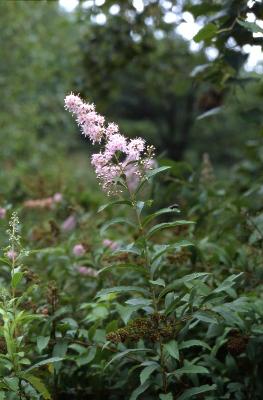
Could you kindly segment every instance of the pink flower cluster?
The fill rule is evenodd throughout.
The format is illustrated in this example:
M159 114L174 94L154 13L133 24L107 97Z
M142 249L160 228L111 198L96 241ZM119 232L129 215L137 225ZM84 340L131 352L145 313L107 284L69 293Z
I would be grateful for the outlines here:
M145 174L147 170L152 169L154 164L152 159L154 150L152 146L146 146L144 139L138 138L129 140L119 133L118 125L114 123L105 124L105 119L95 111L95 105L84 103L79 96L71 94L65 97L65 108L75 115L76 120L84 135L89 137L92 143L104 141L104 147L102 151L92 156L91 163L94 167L97 176L104 190L109 194L116 192L116 183L119 177L125 177L129 190L135 190L141 177Z
M95 268L89 267L79 265L77 266L76 267L76 268L80 275L85 276L94 277L94 278L98 276L98 272L94 269Z
M74 246L72 251L75 256L78 257L82 257L86 252L86 250L84 246L80 243Z
M6 254L9 259L13 261L15 260L18 255L15 250L10 249Z
M118 249L119 248L119 244L115 241L113 241L109 239L104 239L103 241L103 245L113 251Z
M6 209L1 207L0 208L0 219L4 219L6 215Z

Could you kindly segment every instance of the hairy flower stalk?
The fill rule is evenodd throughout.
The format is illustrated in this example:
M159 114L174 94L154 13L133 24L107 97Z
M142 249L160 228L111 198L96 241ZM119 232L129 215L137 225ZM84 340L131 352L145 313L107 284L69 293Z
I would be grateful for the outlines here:
M81 129L82 134L90 139L93 144L98 143L103 146L100 152L92 155L91 162L95 170L97 176L103 189L108 195L120 192L118 184L120 179L124 179L126 188L133 192L136 190L141 178L145 175L147 171L153 168L154 164L153 158L154 154L154 148L146 145L145 141L141 138L129 139L119 133L119 127L114 123L106 124L104 117L97 113L94 105L83 102L79 96L72 94L65 97L65 108L72 113Z

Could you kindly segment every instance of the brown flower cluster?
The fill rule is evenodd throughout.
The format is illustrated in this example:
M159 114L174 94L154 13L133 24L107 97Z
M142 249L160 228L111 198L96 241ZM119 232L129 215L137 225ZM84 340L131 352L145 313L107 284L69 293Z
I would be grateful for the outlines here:
M243 335L239 332L234 330L230 332L230 337L228 340L227 345L227 349L230 354L234 356L237 356L244 352L246 349L249 337L247 335Z
M192 254L189 250L185 249L181 249L180 251L173 254L168 254L167 257L168 261L172 263L185 263L191 259Z
M137 341L141 339L146 339L150 340L154 342L161 340L167 340L175 336L178 328L176 323L173 320L169 319L163 315L156 313L147 318L138 318L133 321L123 328L117 329L116 331L110 332L107 336L107 340L108 340L116 344L121 342L125 342L126 340Z

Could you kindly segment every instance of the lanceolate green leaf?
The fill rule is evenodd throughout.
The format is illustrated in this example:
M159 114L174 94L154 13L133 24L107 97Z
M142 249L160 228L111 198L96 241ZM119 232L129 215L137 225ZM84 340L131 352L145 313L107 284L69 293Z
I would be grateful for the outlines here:
M136 190L135 194L137 194L146 182L151 178L158 174L167 170L171 168L172 167L167 166L164 166L154 169L147 173L146 178L143 179Z
M42 380L40 378L30 374L25 373L20 375L21 378L29 382L36 390L45 400L51 400L51 396Z
M108 368L109 365L117 360L122 359L124 357L128 356L132 353L143 352L153 352L153 350L144 348L140 348L138 349L128 349L116 355L108 362L104 368L104 369Z
M217 28L215 24L211 23L209 23L202 28L199 31L193 38L195 42L199 42L203 40L210 40L215 36L217 32Z
M133 391L131 396L129 400L137 400L138 396L146 391L150 385L150 383L146 382L145 383L137 388Z
M192 339L194 340L190 340L184 341L179 344L179 348L180 350L192 347L197 346L203 347L208 349L211 350L211 347L206 343L200 340L198 340Z
M206 368L202 366L196 365L189 363L188 363L181 368L176 370L175 373L176 375L191 374L208 374L209 372L210 371Z
M153 364L155 365L151 365L147 366L141 371L140 376L141 385L143 385L154 371L159 367L158 364Z
M164 254L167 253L172 250L177 250L183 247L195 246L194 245L194 244L186 240L181 240L183 241L179 241L170 245L165 245L159 246L159 251L157 250L153 257L151 261L152 263L155 261Z
M248 30L253 33L263 33L263 29L256 23L254 22L250 22L238 19L237 20L238 24L242 26Z
M152 170L146 174L147 178L149 179L160 173L161 173L171 168L170 166L161 166L163 167L159 167Z
M160 400L173 400L173 396L172 393L168 393L166 394L160 394L159 397Z
M107 209L108 208L109 208L116 205L127 205L132 206L132 202L128 200L116 200L118 201L114 201L103 205L99 207L98 212L99 213Z
M49 336L38 336L37 339L37 347L40 353L41 352L46 348L49 342L50 338Z
M188 389L177 399L180 400L185 400L192 399L196 399L196 396L202 393L203 393L215 390L216 389L216 385L203 385L201 386Z
M175 213L179 213L180 211L176 208L169 208L169 207L160 210L148 216L143 220L142 225L145 226L151 221L157 217L164 214Z
M185 225L193 224L195 222L190 221L181 220L177 221L164 223L161 223L152 227L148 232L146 236L149 238L153 235L159 231L164 229L171 228L178 226Z
M140 287L134 286L118 286L116 287L108 288L100 290L97 294L96 297L100 297L111 293L122 293L135 292L142 293L149 296L149 292L146 290Z
M13 288L16 288L21 281L23 277L23 273L21 272L16 272L12 277L12 279L11 284Z
M205 272L201 272L199 273L195 273L187 275L177 280L176 280L165 288L160 294L160 297L164 296L167 293L171 291L179 289L179 288L185 284L185 283L190 282L193 280L200 279L204 279L211 274Z
M119 264L115 264L109 265L105 267L98 271L98 274L100 274L104 272L109 272L107 271L114 269L118 269L116 268L123 270L128 269L135 270L143 274L147 275L147 270L141 266L135 265L136 264L125 263L121 263Z
M64 358L60 357L53 357L46 359L37 363L33 365L25 371L26 373L40 367L44 365L50 364L54 364L52 363L63 361Z
M132 222L125 218L118 217L106 222L107 223L103 224L100 230L101 234L103 234L107 229L113 225L119 224L124 225L122 224L129 225L135 228L135 226Z
M170 356L178 360L180 359L178 347L177 341L173 340L169 342L165 344L164 343L164 348Z

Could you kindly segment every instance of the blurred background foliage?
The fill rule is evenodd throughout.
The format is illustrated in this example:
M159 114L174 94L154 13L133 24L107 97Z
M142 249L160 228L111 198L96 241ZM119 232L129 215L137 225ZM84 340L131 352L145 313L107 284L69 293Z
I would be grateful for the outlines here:
M78 135L74 135L77 129L63 108L63 96L71 90L78 92L90 101L96 103L98 111L120 124L121 130L130 136L143 136L157 147L157 153L176 161L186 160L194 166L200 164L203 152L207 152L221 172L242 158L246 142L262 134L262 108L263 84L261 70L248 72L243 68L249 54L243 50L246 45L262 45L262 28L256 23L246 22L248 13L258 20L262 19L263 9L261 1L232 0L191 0L169 1L160 0L130 1L80 1L78 6L71 12L67 12L58 1L16 1L0 1L0 53L1 59L0 72L1 170L6 172L19 162L23 174L48 162L57 163L60 155L64 161L68 152L77 151L80 155L89 145ZM192 51L188 41L178 33L177 28L183 23L186 14L201 26L194 39L197 47Z

